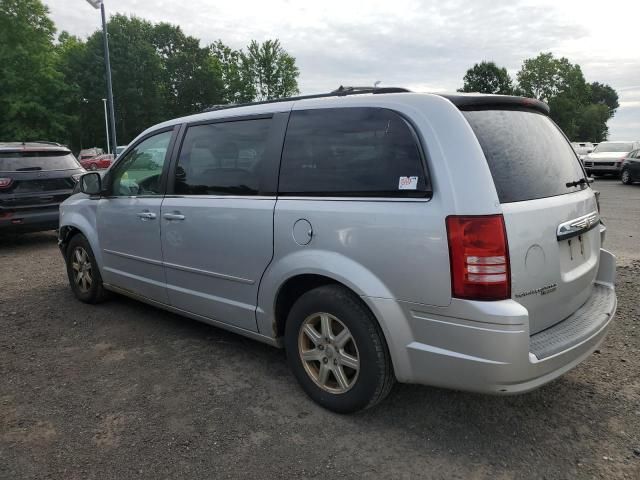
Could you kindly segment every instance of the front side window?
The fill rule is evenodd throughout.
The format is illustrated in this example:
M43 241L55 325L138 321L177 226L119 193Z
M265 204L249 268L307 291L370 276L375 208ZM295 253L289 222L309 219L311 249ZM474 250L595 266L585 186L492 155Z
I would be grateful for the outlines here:
M118 196L161 195L160 180L167 155L167 151L173 131L167 131L145 139L141 142L124 157L122 161L117 164L113 171L112 196Z
M257 195L262 189L264 161L271 119L254 119L190 126L186 132L175 173L175 193L181 195Z
M279 183L279 194L290 195L425 197L430 189L417 139L408 123L396 113L390 110L378 108L328 108L292 112L287 130L283 152Z

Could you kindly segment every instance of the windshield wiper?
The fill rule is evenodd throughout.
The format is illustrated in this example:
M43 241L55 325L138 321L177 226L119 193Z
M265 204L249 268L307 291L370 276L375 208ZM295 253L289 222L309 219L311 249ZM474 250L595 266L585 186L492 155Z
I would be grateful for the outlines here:
M566 183L566 187L569 188L575 187L587 184L593 183L593 179L591 178L581 178L581 179L571 182Z

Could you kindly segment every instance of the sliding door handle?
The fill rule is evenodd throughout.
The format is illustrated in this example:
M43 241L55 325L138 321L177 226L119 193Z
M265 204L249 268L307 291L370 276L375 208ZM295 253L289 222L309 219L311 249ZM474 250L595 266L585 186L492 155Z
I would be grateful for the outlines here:
M145 220L155 219L156 218L156 214L152 212L144 211L146 212L140 212L136 215L144 221Z
M181 214L177 213L165 213L163 216L164 219L171 221L176 220L180 220L180 221L185 219L185 216Z

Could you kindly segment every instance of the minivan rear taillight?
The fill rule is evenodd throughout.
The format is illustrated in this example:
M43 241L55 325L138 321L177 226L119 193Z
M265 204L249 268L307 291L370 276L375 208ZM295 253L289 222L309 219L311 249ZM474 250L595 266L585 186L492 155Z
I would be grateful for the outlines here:
M0 189L5 189L10 187L12 183L12 178L8 178L4 177L5 178L0 177Z
M452 296L459 298L478 300L501 300L510 298L510 271L508 249L504 220L502 215L489 215L487 216L448 216L446 220L452 280Z

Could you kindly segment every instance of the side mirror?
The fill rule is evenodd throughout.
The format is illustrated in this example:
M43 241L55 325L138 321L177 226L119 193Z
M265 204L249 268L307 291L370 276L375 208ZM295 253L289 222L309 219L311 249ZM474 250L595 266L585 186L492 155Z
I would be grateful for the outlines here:
M102 190L102 180L100 174L96 172L92 172L84 174L80 178L79 184L81 192L92 196L99 195Z

